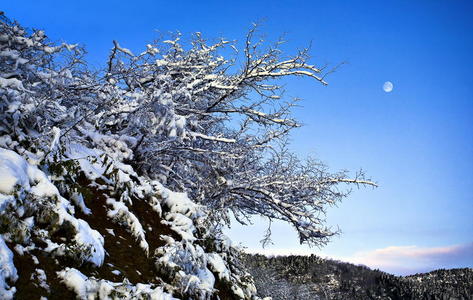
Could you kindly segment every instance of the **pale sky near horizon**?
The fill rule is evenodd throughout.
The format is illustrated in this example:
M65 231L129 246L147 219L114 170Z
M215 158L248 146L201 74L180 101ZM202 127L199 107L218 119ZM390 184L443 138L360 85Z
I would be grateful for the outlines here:
M473 87L473 2L469 1L311 1L235 1L230 4L223 1L122 1L17 1L3 2L1 8L9 18L16 19L24 26L43 29L52 40L84 44L89 52L88 61L97 68L102 66L114 39L127 48L139 50L156 37L155 29L163 33L179 30L185 35L198 31L211 38L243 39L252 22L262 21L261 31L272 41L284 33L288 43L284 46L288 53L311 43L314 64L334 66L341 62L348 62L327 78L329 86L323 87L308 80L287 80L287 95L304 99L294 115L306 125L292 135L292 149L301 156L312 155L327 163L334 171L345 169L356 171L361 168L381 187L356 190L348 199L328 211L327 224L341 229L343 233L321 250L298 246L296 234L288 225L273 224L274 244L264 251L271 253L316 253L367 265L398 274L405 274L438 268L473 267ZM258 242L262 237L266 221L256 220L255 226L245 227L234 226L229 232L231 238L253 250L262 251ZM393 83L394 89L387 94L382 87L387 80Z

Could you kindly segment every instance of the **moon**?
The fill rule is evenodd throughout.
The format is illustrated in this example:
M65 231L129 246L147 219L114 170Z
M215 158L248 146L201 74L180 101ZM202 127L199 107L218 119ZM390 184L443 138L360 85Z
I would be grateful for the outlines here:
M383 85L383 90L387 93L391 92L393 90L393 86L394 87L392 82L388 81L386 81Z

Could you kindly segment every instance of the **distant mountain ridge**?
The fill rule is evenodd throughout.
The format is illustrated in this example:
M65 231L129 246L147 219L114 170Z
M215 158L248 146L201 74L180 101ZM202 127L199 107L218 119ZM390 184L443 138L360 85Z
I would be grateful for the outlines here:
M269 257L258 254L246 254L243 259L254 279L260 297L272 296L273 300L284 299L443 299L473 299L473 269L467 268L445 270L441 269L427 273L417 274L409 276L397 276L363 266L322 258L315 255L307 256L283 256Z

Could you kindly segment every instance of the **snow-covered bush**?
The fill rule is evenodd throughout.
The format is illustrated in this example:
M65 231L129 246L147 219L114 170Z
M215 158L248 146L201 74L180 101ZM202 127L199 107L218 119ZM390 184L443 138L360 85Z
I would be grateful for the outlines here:
M253 214L289 222L298 233L301 243L322 244L334 233L324 227L320 214L325 207L345 197L348 192L338 188L341 183L373 185L360 174L351 180L345 172L331 174L321 162L313 160L302 161L286 150L287 133L300 125L290 116L294 101L285 102L276 79L289 76L308 77L326 85L320 70L308 62L307 49L291 57L284 57L278 43L265 49L260 41L254 42L255 29L251 30L240 54L234 43L222 40L211 45L197 33L188 47L181 44L179 37L147 45L143 52L136 55L115 41L104 71L97 73L89 71L83 59L84 50L76 45L52 43L41 30L28 30L0 15L0 234L1 259L7 261L0 271L0 291L9 296L16 292L12 284L17 278L9 250L12 246L20 256L14 256L22 264L28 254L32 262L44 260L55 265L44 271L37 268L31 278L56 277L81 297L107 297L111 295L169 295L188 298L206 299L215 295L248 299L256 297L252 278L240 267L237 251L221 233L221 227L231 215L244 224ZM139 248L142 261L154 265L146 282L130 284L129 277L144 278L142 272L117 259L122 253L106 242L120 243L120 237L134 251ZM235 54L226 59L222 54L235 49ZM124 284L111 280L121 278Z

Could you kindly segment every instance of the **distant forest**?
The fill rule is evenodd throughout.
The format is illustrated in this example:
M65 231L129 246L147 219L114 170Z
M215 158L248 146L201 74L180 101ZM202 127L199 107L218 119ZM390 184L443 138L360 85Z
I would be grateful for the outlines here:
M365 266L359 266L348 263L326 259L314 255L308 256L288 256L268 257L261 255L253 255L245 254L243 258L250 272L254 277L259 296L271 296L274 300L283 299L473 299L473 269L467 268L446 270L442 269L427 273L408 276L396 276L377 270L373 270Z

